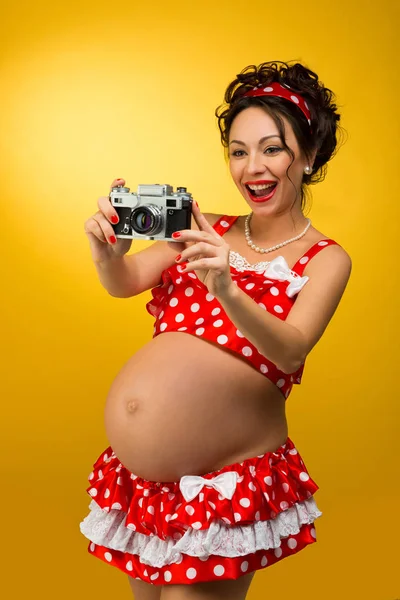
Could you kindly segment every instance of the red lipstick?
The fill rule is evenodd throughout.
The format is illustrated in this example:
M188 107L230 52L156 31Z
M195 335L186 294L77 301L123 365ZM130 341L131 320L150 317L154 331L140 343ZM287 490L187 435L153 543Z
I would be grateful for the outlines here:
M278 182L271 180L258 180L256 181L249 181L245 182L245 185L259 185L276 183Z
M252 202L259 203L269 201L274 195L277 188L278 182L269 180L260 180L258 181L254 181L246 182L245 185L248 193ZM252 185L267 185L269 184L275 184L273 188L268 190L264 196L257 195L252 192L252 190L247 186Z

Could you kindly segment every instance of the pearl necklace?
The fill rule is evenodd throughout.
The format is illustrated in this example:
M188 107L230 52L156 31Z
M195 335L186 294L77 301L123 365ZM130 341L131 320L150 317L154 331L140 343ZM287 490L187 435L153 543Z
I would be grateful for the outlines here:
M257 252L262 253L268 253L278 249L292 242L296 241L305 235L311 225L311 220L307 219L308 223L303 232L297 236L285 241L270 248L266 249L260 248L253 243L250 237L250 229L249 227L250 219L253 213L251 213L246 217L245 224L245 236L248 244L251 248Z

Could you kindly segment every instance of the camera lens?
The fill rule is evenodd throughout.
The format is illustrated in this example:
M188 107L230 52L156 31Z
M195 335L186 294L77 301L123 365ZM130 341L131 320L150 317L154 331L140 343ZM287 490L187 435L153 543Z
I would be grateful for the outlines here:
M149 236L154 235L160 232L162 228L162 217L160 209L154 205L148 205L144 206L140 206L133 210L131 214L131 224L132 228L136 233Z

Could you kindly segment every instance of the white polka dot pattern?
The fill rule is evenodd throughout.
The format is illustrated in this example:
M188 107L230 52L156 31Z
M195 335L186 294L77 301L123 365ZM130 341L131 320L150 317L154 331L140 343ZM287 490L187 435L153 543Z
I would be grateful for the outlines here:
M190 579L194 579L196 577L197 573L196 569L192 568L189 568L186 573L187 578Z
M93 466L88 493L94 488L97 492L90 506L91 512L81 525L81 532L89 538L88 552L136 579L157 585L178 584L237 578L243 574L267 567L299 551L316 540L315 519L321 515L312 496L318 488L307 472L304 463L291 441L288 437L284 445L273 452L268 452L205 475L208 479L229 471L237 471L237 483L232 497L228 499L216 489L206 485L198 496L187 503L183 498L178 481L166 483L147 481L129 472L111 452L111 447L107 449L107 463L103 452ZM178 550L177 544L185 534L187 552ZM222 555L212 552L213 546L227 549ZM151 546L154 536L158 537L156 545ZM106 499L105 489L111 492ZM123 535L125 527L129 536ZM201 540L207 540L207 544L202 545ZM141 554L147 558L142 563Z
M153 337L165 332L178 331L182 333L190 333L227 348L245 358L261 373L275 384L283 395L287 399L294 384L301 383L304 364L294 373L288 375L279 370L274 363L260 353L252 342L245 337L238 327L240 323L234 324L228 317L219 301L198 278L194 271L178 274L180 265L174 265L162 272L162 284L152 289L153 299L146 305L147 311L155 317ZM297 296L289 297L286 291L290 282L273 279L265 279L265 273L248 270L239 270L231 267L231 277L237 287L252 298L261 309L282 320L286 319ZM313 245L290 270L301 277L305 266L317 252L330 244L337 244L332 240L321 240ZM224 216L213 226L217 233L223 236L238 217Z
M224 567L222 565L218 565L214 567L214 574L219 577L223 575L225 571Z

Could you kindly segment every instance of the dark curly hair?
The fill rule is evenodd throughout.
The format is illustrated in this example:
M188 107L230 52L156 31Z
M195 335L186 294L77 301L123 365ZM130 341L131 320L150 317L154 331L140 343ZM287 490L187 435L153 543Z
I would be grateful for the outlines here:
M325 178L328 161L337 153L337 133L342 134L344 130L338 124L340 116L337 111L335 95L319 81L318 75L298 62L291 64L279 61L264 62L258 66L252 65L245 67L228 86L225 92L224 101L215 111L221 136L221 140L227 158L230 131L234 118L243 110L249 107L258 106L270 115L276 124L284 147L294 160L294 152L286 145L282 115L290 123L299 146L308 160L316 149L317 151L311 174L304 174L301 189L301 209L304 209L306 197L306 186L320 182ZM295 93L299 93L306 101L311 113L311 129L304 114L289 100L273 96L251 97L243 97L244 93L259 85L266 85L277 82L290 87Z

